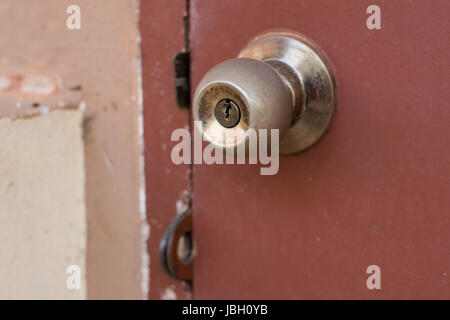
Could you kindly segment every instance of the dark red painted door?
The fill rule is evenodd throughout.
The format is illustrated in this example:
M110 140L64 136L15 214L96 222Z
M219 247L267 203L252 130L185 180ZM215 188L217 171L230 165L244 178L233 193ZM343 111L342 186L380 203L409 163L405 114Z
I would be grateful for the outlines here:
M450 256L449 185L450 171L449 124L450 120L449 5L448 0L346 1L305 0L227 1L190 0L191 19L192 85L194 89L203 75L217 63L235 56L253 36L270 29L285 28L300 32L320 45L328 56L335 69L338 88L338 108L334 123L326 138L307 152L289 156L281 156L279 173L273 176L261 176L256 165L193 165L193 180L194 235L198 251L194 267L194 298L296 298L303 299L326 298L450 298ZM368 30L366 7L376 3L381 9L381 30ZM368 290L366 268L375 264L381 268L381 290Z

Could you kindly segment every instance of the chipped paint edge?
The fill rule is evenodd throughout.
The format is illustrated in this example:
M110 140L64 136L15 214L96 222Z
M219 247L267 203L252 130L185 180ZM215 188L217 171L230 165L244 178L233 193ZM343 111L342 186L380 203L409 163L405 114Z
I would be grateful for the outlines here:
M139 109L138 124L138 136L140 152L139 160L140 174L139 206L142 225L141 229L142 245L141 243L142 251L141 272L142 274L141 287L143 299L148 299L149 295L149 287L150 259L147 245L150 233L150 227L147 220L146 201L145 161L144 152L145 152L143 108L143 91L142 68L142 60L141 37L140 31L137 24L136 26L137 38L136 37L137 47L137 96ZM140 13L140 4L139 0L135 0L136 13L138 22Z

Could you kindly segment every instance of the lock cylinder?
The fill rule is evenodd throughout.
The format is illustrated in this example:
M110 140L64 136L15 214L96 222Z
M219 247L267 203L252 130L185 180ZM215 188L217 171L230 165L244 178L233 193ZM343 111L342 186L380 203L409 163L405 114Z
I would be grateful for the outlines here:
M243 49L238 58L227 60L218 64L206 73L196 88L193 104L193 117L206 140L220 148L237 148L248 142L250 132L257 132L261 129L279 129L280 153L293 153L307 149L319 140L327 130L333 116L336 105L336 85L330 66L322 53L309 42L299 35L285 32L265 33L251 41L247 47Z

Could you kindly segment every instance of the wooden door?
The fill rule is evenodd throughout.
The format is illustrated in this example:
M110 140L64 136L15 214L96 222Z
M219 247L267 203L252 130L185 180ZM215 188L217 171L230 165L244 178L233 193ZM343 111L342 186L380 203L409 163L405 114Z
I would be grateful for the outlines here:
M193 196L194 230L197 253L194 263L193 298L273 298L277 299L356 298L450 298L450 278L449 165L449 123L450 119L449 66L449 3L445 0L427 0L369 1L363 0L329 1L305 0L224 1L190 0L190 34L192 89L196 87L202 76L217 63L236 56L252 37L267 30L285 28L299 32L319 44L328 56L334 68L338 89L338 105L336 117L328 135L312 149L296 155L281 156L279 173L272 176L261 176L256 165L193 165ZM381 7L381 29L369 30L366 25L368 6L373 4ZM369 265L378 265L381 271L381 289L369 290L365 283L369 275L366 271Z

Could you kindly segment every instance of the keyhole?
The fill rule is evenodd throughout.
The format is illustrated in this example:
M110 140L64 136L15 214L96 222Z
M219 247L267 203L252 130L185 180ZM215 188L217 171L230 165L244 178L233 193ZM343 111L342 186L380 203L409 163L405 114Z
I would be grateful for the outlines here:
M215 116L217 120L223 127L228 128L232 128L236 126L240 121L241 113L240 109L234 101L230 99L223 99L218 102L215 109Z
M225 107L224 113L225 111L225 117L228 119L230 115L230 111L231 107L230 102L227 100Z

